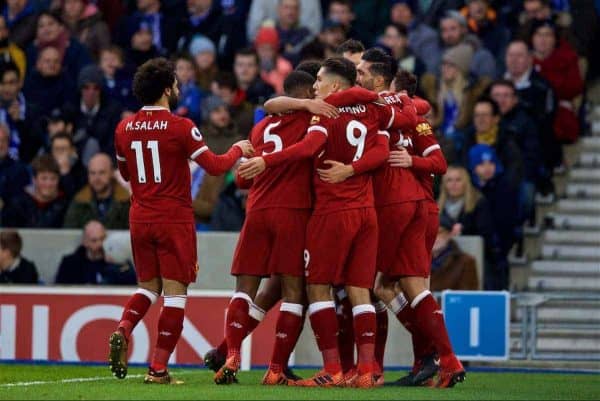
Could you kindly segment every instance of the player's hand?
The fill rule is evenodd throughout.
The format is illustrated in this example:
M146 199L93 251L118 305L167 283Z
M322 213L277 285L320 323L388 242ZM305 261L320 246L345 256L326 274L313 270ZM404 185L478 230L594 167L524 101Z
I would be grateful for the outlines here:
M399 150L390 151L390 155L388 161L391 167L397 167L408 168L412 166L412 157L404 147L399 147Z
M322 180L329 183L338 183L342 182L354 174L354 170L352 165L346 165L340 162L331 160L325 160L324 163L330 165L331 167L327 169L316 169L321 179Z
M249 180L255 177L261 173L266 169L266 165L264 159L261 157L255 157L241 163L238 169L238 174L244 179Z
M244 157L250 157L254 155L254 149L250 141L246 140L242 140L237 142L232 146L238 146L242 151Z
M339 113L337 107L334 106L320 99L310 99L306 101L307 109L310 113L325 116L330 118L334 118L338 117Z

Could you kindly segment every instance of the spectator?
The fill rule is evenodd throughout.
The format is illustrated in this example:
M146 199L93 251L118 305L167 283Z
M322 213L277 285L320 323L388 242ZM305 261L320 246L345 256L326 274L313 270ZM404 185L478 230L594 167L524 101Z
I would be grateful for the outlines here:
M211 85L211 92L222 99L227 105L232 118L237 124L241 135L244 137L248 136L254 124L253 120L254 116L254 106L245 99L243 92L239 90L235 77L230 72L220 72Z
M27 64L33 66L41 50L50 46L56 48L60 55L64 71L71 76L76 76L83 67L92 62L91 56L86 48L76 39L71 37L59 15L53 12L44 11L39 16L37 22L36 39L26 48Z
M72 37L76 38L82 45L84 45L94 58L98 61L101 49L109 46L111 42L110 32L107 23L103 20L102 15L96 5L88 0L61 0L62 6L61 8L63 20Z
M367 47L371 47L375 42L377 37L381 35L387 23L389 22L390 14L389 0L351 0L352 8L355 18L352 25L359 34L358 39L362 41Z
M8 2L7 0L2 13L8 26L10 33L9 40L14 43L20 48L24 48L32 41L35 36L36 24L37 17L31 0L13 0Z
M500 125L500 110L498 104L490 98L482 97L475 103L473 115L473 122L472 126L468 127L465 132L465 143L463 157L463 165L468 165L470 148L477 144L484 144L493 148L506 171L506 176L514 186L518 187L521 183L523 179L523 157L514 137L505 131L503 126Z
M430 27L418 21L415 14L415 6L412 0L391 0L390 18L391 22L404 26L408 32L408 46L414 53L418 57L425 62L427 72L434 73L439 69L439 60L434 60L429 56L439 53L438 38L437 32Z
M19 73L18 75L22 82L26 74L26 59L25 54L21 48L11 41L10 35L6 18L2 15L0 15L0 59L6 63L12 62L17 66Z
M64 228L82 228L89 220L98 220L109 229L128 229L129 201L129 193L116 182L110 156L100 152L91 158L88 167L88 184L76 194L68 209L64 222Z
M200 124L202 118L202 114L200 109L201 101L204 96L200 89L196 86L195 79L196 73L193 61L188 57L182 55L176 58L175 65L175 72L180 89L179 101L174 112L177 115L192 119L196 124Z
M527 44L522 41L518 40L510 43L506 53L506 64L507 70L504 77L512 82L515 86L519 102L522 106L534 120L540 132L540 152L543 163L543 169L541 173L540 191L545 195L553 193L553 185L551 181L551 171L556 164L555 160L560 157L560 144L554 139L553 122L555 111L555 104L553 92L549 84L533 67L533 59Z
M104 77L104 88L103 90L107 97L117 102L123 107L125 111L133 112L138 110L140 106L131 89L132 88L133 74L132 68L125 64L125 56L121 48L117 46L111 45L100 50L99 57L99 66L103 73Z
M259 61L257 53L252 49L239 49L236 54L234 64L234 71L242 97L255 105L264 103L270 97L274 94L274 90L272 86L266 83L259 75Z
M126 49L126 63L137 67L141 65L152 58L161 56L160 49L154 44L152 31L147 24L141 24L135 32L131 35L129 43L122 47Z
M437 103L438 108L437 119L432 125L440 125L440 130L443 137L447 137L455 143L456 151L462 154L465 150L463 145L464 141L461 131L465 129L471 121L473 113L473 108L477 98L483 93L489 83L489 79L469 77L468 71L473 52L472 48L465 44L461 44L445 51L442 60L441 74L439 80L434 74L428 73L424 74L421 79L421 87L429 103Z
M476 77L486 77L492 79L496 77L497 66L497 62L491 52L482 45L478 37L468 32L467 19L460 13L453 10L448 10L441 19L439 26L441 42L440 50L443 51L461 44L467 44L471 46L474 52L469 65L469 72ZM438 58L441 59L441 52ZM438 57L432 54L431 57Z
M469 152L469 168L472 174L474 184L482 193L488 201L493 218L499 251L497 262L493 267L486 270L484 276L484 289L489 290L507 290L509 285L509 276L507 256L515 241L515 229L518 224L518 216L515 212L518 208L518 198L517 189L503 173L503 167L496 154L494 148L485 144L479 144L472 147Z
M23 163L10 157L9 153L10 131L6 125L0 123L0 209L14 197L22 192L25 187L29 184L30 178L27 166Z
M333 0L329 3L328 18L329 20L338 24L342 27L345 33L345 37L361 41L361 43L364 39L361 33L354 28L353 24L356 17L352 9L352 2L348 0Z
M447 10L457 10L464 5L464 0L437 0L435 1L418 1L418 16L421 21L422 22L432 27L437 27L440 20Z
M225 102L219 97L213 95L206 98L202 104L202 112L205 117L205 121L201 128L203 137L210 149L219 154L225 153L233 143L242 139L236 124L232 118Z
M78 156L76 148L73 142L72 135L62 132L52 135L50 142L50 152L58 164L60 172L59 187L64 193L69 202L73 197L86 183L86 171Z
M389 23L385 28L383 36L379 38L379 43L389 50L391 55L398 64L398 68L408 71L419 77L425 72L425 63L418 57L414 53L408 46L408 31L404 26L394 23Z
M0 284L10 283L15 284L38 284L38 274L37 269L34 263L21 256L22 244L22 239L18 232L12 231L4 231L0 232Z
M461 11L462 15L466 18L469 31L476 35L481 41L486 49L499 57L503 54L510 39L510 33L505 27L498 23L496 12L491 6L489 0L466 0L466 6ZM501 58L497 62L502 63Z
M218 73L219 69L216 63L216 49L214 43L207 37L200 35L195 35L192 39L189 46L189 52L193 59L195 65L196 75L195 79L197 84L201 90L206 92L210 90L210 85Z
M99 150L114 156L114 131L121 117L121 106L103 93L104 79L102 71L97 65L90 65L81 70L78 79L78 87L80 95L80 103L70 106L74 111L74 140L83 163L87 165L91 157ZM98 148L94 149L93 142L97 143Z
M240 231L245 218L245 208L248 190L238 189L233 181L231 181L220 194L211 219L211 229L219 231Z
M253 0L249 11L247 29L247 40L253 41L258 30L265 20L276 20L278 11L277 4L282 0ZM299 25L308 28L313 35L317 34L321 31L321 27L323 18L321 12L321 6L319 0L300 0Z
M2 210L3 216L2 222L5 227L41 228L62 228L64 216L67 206L67 199L59 189L59 181L60 173L59 166L51 155L43 155L35 158L31 164L33 171L33 187L12 198Z
M56 48L48 46L39 52L35 65L35 69L27 77L23 88L23 92L27 100L36 105L40 116L48 116L53 109L59 108L64 104L68 102L74 103L76 95L75 85L71 77L63 70L60 53Z
M91 284L134 285L136 282L134 269L127 263L120 266L110 263L106 261L103 243L107 236L104 226L95 219L86 223L81 244L73 253L63 257L59 266L55 281L58 284Z
M323 28L321 32L314 40L305 45L301 51L301 59L324 59L335 56L338 47L343 44L346 39L346 32L341 24L338 22L330 20L326 20L323 25Z
M479 280L477 272L476 261L474 257L462 251L453 238L459 234L455 229L453 221L447 216L440 217L440 223L437 235L433 246L430 282L430 290L434 291L453 290L479 290Z
M510 138L514 139L519 148L523 158L524 167L523 172L523 182L521 190L521 204L523 208L524 217L531 216L535 208L534 202L536 185L539 181L540 173L542 167L542 163L540 155L540 135L537 129L535 122L527 113L520 104L514 85L511 81L503 80L499 80L494 82L490 88L490 96L498 105L501 114L500 129Z
M12 158L26 162L30 162L43 144L40 134L41 129L39 123L37 110L34 105L27 101L21 90L22 86L22 78L19 74L19 70L17 66L11 62L0 65L0 123L5 124L9 128L10 136L9 153Z
M562 143L572 143L577 140L579 133L579 123L574 103L574 99L583 93L584 84L579 67L577 54L567 42L559 39L556 27L551 20L535 21L532 27L531 38L533 53L533 63L541 76L547 80L553 89L557 99L558 105L553 124L555 139Z
M281 54L294 65L297 65L300 60L300 52L303 46L312 40L314 36L307 27L300 25L299 17L300 15L300 0L278 0L276 28L279 37Z
M360 41L353 39L349 39L344 42L336 49L336 53L349 60L353 62L355 66L359 64L362 58L365 49L363 45Z
M117 44L124 48L130 47L137 51L154 47L159 55L166 55L175 50L178 37L177 36L178 25L176 21L168 15L161 12L161 4L160 0L136 0L137 7L134 13L121 19L117 32ZM150 46L146 45L150 36ZM143 46L138 42L144 42Z
M255 39L254 46L257 52L260 66L260 75L263 80L274 88L277 94L283 94L283 82L285 78L293 69L292 64L279 54L278 50L280 46L277 30L273 27L263 26L258 31Z
M56 108L51 111L49 116L45 118L46 128L43 135L44 141L44 146L43 153L50 153L51 151L50 143L54 135L62 133L67 134L72 137L73 133L73 119L72 115L68 109L64 109Z
M187 14L183 23L181 31L185 34L180 39L178 45L180 49L184 49L190 46L193 39L198 36L206 38L213 43L218 43L223 32L223 22L222 13L220 7L211 0L187 0Z

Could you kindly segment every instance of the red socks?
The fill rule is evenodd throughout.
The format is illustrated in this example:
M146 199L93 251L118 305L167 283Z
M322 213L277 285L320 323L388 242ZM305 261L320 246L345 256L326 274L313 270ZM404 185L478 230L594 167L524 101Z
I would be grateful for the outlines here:
M122 330L124 335L128 341L134 328L145 315L150 307L158 299L158 294L142 288L139 288L128 301L124 308L122 316L118 326L119 329Z
M424 334L434 345L438 352L440 358L450 356L453 352L441 310L439 306L431 294L427 289L415 297L411 304L411 309L413 309L415 315L414 322L420 332Z
M248 332L248 324L249 318L248 314L250 305L252 302L251 298L246 294L241 292L236 292L233 296L228 307L226 318L226 323L225 334L228 351L227 356L240 353L241 344Z
M158 326L158 337L151 364L151 369L157 372L161 372L165 370L167 366L169 358L175 347L180 337L183 328L184 312L186 300L186 295L180 295L178 296L164 296L164 304L160 316Z
M384 360L385 347L387 339L388 331L388 320L387 307L381 300L375 304L376 318L376 328L375 351L375 360L377 364L376 369L377 372L383 372Z
M316 302L309 305L309 316L312 328L314 332L318 347L322 354L324 362L324 370L331 374L335 374L341 371L341 367L337 341L338 331L338 326L335 309L335 303L332 301L326 301L322 302Z
M249 308L248 316L248 331L246 336L253 332L253 331L259 324L263 319L266 312L254 304L252 303ZM228 352L227 340L226 335L222 341L217 348L217 352L223 356L227 356Z
M279 373L286 367L291 353L295 346L301 332L303 321L303 308L302 304L285 303L281 303L280 311L276 326L276 331L275 342L270 364L269 369Z
M339 331L338 340L338 345L343 373L347 372L355 367L355 348L354 327L352 311L352 306L349 299L344 292L343 297L340 297L338 292L339 304L337 308L337 315Z
M353 312L355 340L358 347L358 360L357 369L359 374L373 373L376 370L374 364L375 360L376 324L375 307L371 304L356 305L352 310Z

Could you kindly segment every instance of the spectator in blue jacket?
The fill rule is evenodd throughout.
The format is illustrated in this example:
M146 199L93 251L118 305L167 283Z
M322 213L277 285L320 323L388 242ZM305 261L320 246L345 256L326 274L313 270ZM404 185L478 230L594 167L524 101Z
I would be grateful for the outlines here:
M175 62L175 72L180 89L179 101L174 112L177 115L192 119L198 126L201 122L202 117L201 108L201 103L204 95L195 82L195 72L194 63L188 56L180 55Z

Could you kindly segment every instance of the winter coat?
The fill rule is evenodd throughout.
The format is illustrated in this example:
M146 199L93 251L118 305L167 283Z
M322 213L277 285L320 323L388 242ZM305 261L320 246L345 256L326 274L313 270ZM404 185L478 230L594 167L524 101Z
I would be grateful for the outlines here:
M93 219L98 220L108 229L128 229L129 225L129 211L130 203L128 191L114 181L113 184L112 201L109 208L102 219L98 209L98 203L93 194L92 188L88 185L78 192L68 208L65 218L64 225L65 228L83 228L87 222Z
M66 47L62 62L63 70L68 76L74 79L78 76L81 69L85 66L93 62L89 51L75 38L70 38L68 46ZM35 67L39 52L39 50L33 41L26 49L27 65Z
M14 270L10 271L0 271L0 284L8 283L21 284L38 284L39 277L38 274L37 269L34 263L20 256L20 262Z
M476 264L474 257L462 251L454 240L450 240L446 248L440 252L438 256L434 257L432 263L430 289L433 291L440 291L448 289L455 290L479 290L480 288Z
M62 193L54 200L46 204L40 204L28 192L24 192L12 198L2 210L3 215L2 222L4 227L35 228L58 228L62 227L65 213L68 205L68 201Z
M37 70L33 70L26 78L23 92L27 100L36 106L40 117L48 116L53 109L60 108L66 103L75 103L77 96L77 91L72 76L64 72L57 76L53 77L43 77Z
M5 205L10 202L11 199L22 192L26 186L30 184L30 175L27 167L24 163L15 160L7 156L4 159L0 160L0 199Z
M503 116L500 122L501 129L508 138L512 138L520 148L523 161L523 167L524 178L528 181L534 183L537 181L542 164L542 160L540 156L540 134L536 125L535 120L528 115L524 108L517 104L515 107Z
M131 265L127 263L121 266L109 263L104 260L92 261L88 259L84 246L79 246L74 253L63 256L56 275L55 284L100 284L123 285L136 285L136 280L135 271Z

